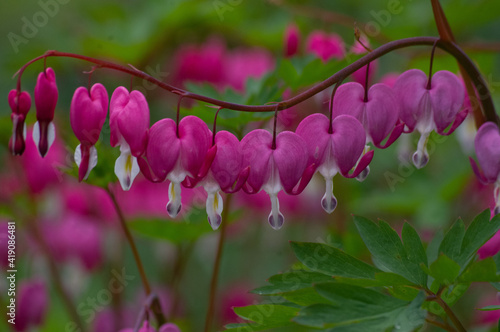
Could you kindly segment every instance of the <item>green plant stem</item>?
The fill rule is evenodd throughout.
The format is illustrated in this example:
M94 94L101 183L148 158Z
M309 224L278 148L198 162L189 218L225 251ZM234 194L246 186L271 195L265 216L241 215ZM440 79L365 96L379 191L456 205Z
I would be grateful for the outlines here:
M423 45L431 46L435 44L440 48L454 56L470 77L479 95L486 120L500 125L500 120L496 113L489 89L484 79L474 63L461 48L451 41L443 41L436 37L413 37L389 42L379 47L336 73L325 80L315 85L309 89L291 98L272 105L245 105L232 103L196 94L176 87L161 81L131 66L125 66L102 60L82 55L52 50L30 61L20 68L18 72L17 91L21 93L21 76L25 69L34 62L49 57L63 57L74 58L93 63L99 67L112 69L138 77L148 81L167 91L189 98L219 106L231 110L251 112L268 112L287 109L308 99L336 83L342 78L346 77L376 59L394 50L412 46Z
M456 332L456 330L454 328L447 324L442 323L438 321L433 320L428 318L425 318L426 322L433 325L438 327L444 330L451 332Z
M466 332L466 330L458 318L452 310L448 305L440 296L433 300L438 303L444 310L447 315L455 326L459 332Z
M227 197L225 207L222 214L222 223L220 227L220 235L217 248L214 267L210 284L210 290L208 308L206 316L205 326L204 331L209 332L213 321L215 309L217 288L219 272L224 243L225 241L226 229L228 222L228 217L232 198L232 194L228 194Z
M129 244L133 254L135 262L137 266L142 282L143 286L146 296L150 296L151 292L151 288L148 280L134 240L126 223L125 218L121 209L117 201L112 189L108 185L107 191L111 199L116 210L121 227ZM154 314L157 321L160 326L166 322L166 320L162 311L161 306L157 298L154 298L151 303L151 308Z

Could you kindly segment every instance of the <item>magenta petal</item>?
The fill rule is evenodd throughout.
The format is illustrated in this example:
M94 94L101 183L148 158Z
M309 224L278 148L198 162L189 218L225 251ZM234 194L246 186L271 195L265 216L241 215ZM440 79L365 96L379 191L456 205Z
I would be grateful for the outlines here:
M392 132L399 118L399 105L392 89L386 85L378 83L380 84L375 84L368 90L368 100L366 103L366 122L361 124L364 125L366 132L370 135L371 139L375 146L379 146L382 141Z
M150 122L149 109L147 102L143 94L137 90L133 90L130 94L126 88L122 87L118 87L114 92L111 98L110 107L110 118L111 140L112 146L116 146L122 136L130 147L132 155L137 157L144 152L146 141L146 132L149 127Z
M222 190L226 190L232 187L238 178L243 167L243 157L240 150L240 142L232 133L225 131L218 131L215 137L215 142L218 148L217 153L211 167L212 173Z
M238 191L242 188L244 188L244 184L245 185L250 173L250 166L247 166L239 173L237 181L230 187L221 189L226 193L234 193ZM250 191L244 190L245 192L249 194L253 193L255 192L251 192L251 188Z
M408 127L412 131L414 130L420 117L422 112L421 105L421 101L424 95L428 90L426 89L427 81L427 76L423 71L416 69L412 69L401 74L394 84L394 91L399 101L400 113L399 112L400 118Z
M448 71L437 71L432 77L430 93L434 119L438 133L444 131L453 121L461 109L464 102L465 94L464 89L462 84L456 75Z
M311 165L307 166L303 173L299 183L298 187L293 190L292 192L288 192L289 194L296 195L300 194L306 187L312 178L317 169L317 168L316 164L309 164Z
M276 148L273 153L274 159L279 172L280 181L284 189L287 193L290 193L299 181L307 165L309 157L306 143L300 136L295 133L288 131L284 131L277 135L276 142Z
M165 181L165 178L158 178L154 173L149 164L147 160L144 156L142 156L137 159L137 161L141 172L148 181L155 183L161 182Z
M52 121L54 117L54 113L57 102L58 96L58 90L57 88L55 74L52 68L47 68L45 71L40 73L38 77L37 82L34 93L37 118L38 122L48 122Z
M25 117L29 111L31 107L31 98L28 92L24 91L20 92L18 96L18 91L14 89L9 92L8 97L8 102L11 109L13 113L20 114L24 115Z
M303 138L307 146L307 148L310 158L309 163L314 163L318 166L323 163L325 156L325 152L330 140L330 134L328 133L329 127L329 119L323 114L316 113L308 116L301 121L296 129L296 133Z
M474 173L481 183L486 184L488 184L488 180L481 171L475 160L471 157L469 157L469 160Z
M256 129L244 136L241 142L241 150L245 166L250 166L250 174L247 180L247 184L249 184L253 190L245 189L252 193L260 191L264 183L268 180L270 173L269 163L272 152L271 146L273 138L271 133L262 129Z
M333 152L338 168L342 174L347 174L356 164L364 149L366 138L365 130L364 129L360 122L353 117L348 115L342 115L335 118L332 122L333 133L332 136Z
M440 135L446 136L450 135L463 123L467 116L469 111L469 109L466 109L457 114L457 115L450 128L447 132L437 130Z
M106 118L108 107L108 95L105 88L102 84L98 83L92 86L90 92L84 87L77 88L72 99L70 111L70 120L71 126L76 136L82 144L95 145L99 137L101 130Z
M485 122L480 128L477 133L475 140L475 150L479 165L483 169L485 177L489 183L497 182L500 172L500 134L499 129L495 123L491 122Z
M218 149L216 144L208 150L202 165L199 172L196 177L200 179L204 178L207 174L210 169L217 154Z
M405 125L404 123L400 123L396 125L392 131L388 139L385 144L382 145L378 144L380 145L375 144L378 148L383 149L385 149L392 145L401 135L404 131Z
M343 176L347 178L354 178L358 176L361 172L365 171L367 167L370 163L373 158L374 152L373 150L372 150L363 155L358 164L352 174L344 173L342 173ZM363 178L363 181L365 177L366 179L366 174Z
M212 136L205 122L194 116L186 116L179 122L179 139L182 145L180 158L183 169L187 171L194 178L199 172L205 158L205 156L211 145ZM169 145L163 145L167 147Z
M333 118L343 114L352 116L356 118L359 122L363 123L365 116L365 109L364 96L365 92L364 88L361 84L355 82L351 82L340 85L335 94L333 102Z
M165 179L167 175L171 172L176 164L180 154L181 146L180 142L176 135L176 123L171 119L162 119L154 124L150 129L149 134L149 139L147 147L147 158L150 166L154 174L160 179Z

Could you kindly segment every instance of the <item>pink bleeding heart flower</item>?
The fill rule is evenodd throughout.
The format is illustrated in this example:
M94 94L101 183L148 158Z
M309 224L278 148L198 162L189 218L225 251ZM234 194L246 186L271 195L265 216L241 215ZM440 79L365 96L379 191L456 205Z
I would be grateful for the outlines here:
M23 280L20 284L18 289L17 304L17 309L15 312L15 323L13 326L16 331L21 332L30 330L30 328L42 325L46 315L49 303L49 298L45 283L41 280L35 279L33 280Z
M464 90L462 84L456 75L448 71L438 71L429 80L426 74L420 70L416 69L412 69L401 74L394 86L394 90L399 98L400 108L400 118L406 125L411 133L415 128L421 135L417 149L413 156L413 162L417 168L423 168L427 163L429 158L426 147L428 138L430 134L433 130L442 135L450 135L463 122L467 114L467 110L460 112L464 102ZM451 127L446 133L445 129L451 125Z
M120 182L122 189L126 191L130 189L133 181L140 171L137 160L145 151L147 143L147 135L150 124L150 119L149 108L146 99L142 93L136 90L129 93L125 87L118 87L114 92L111 98L110 105L110 139L112 147L120 146L120 155L116 161L115 166L115 172Z
M399 105L392 89L386 85L378 83L370 87L367 94L363 85L353 82L340 85L336 93L333 104L333 116L336 117L342 114L350 115L356 118L364 127L366 134L366 143L372 143L379 148L387 148L400 136L403 131L403 125L396 126L399 118ZM388 141L382 145L382 141L390 135Z
M8 97L8 102L12 111L11 116L11 120L13 124L13 130L12 135L9 142L9 149L13 155L22 155L25 149L26 128L25 121L27 114L31 107L31 98L28 92L25 91L21 92L14 89L9 92Z
M157 122L150 128L148 145L146 154L150 169L157 178L157 181L163 181L167 179L171 181L168 192L169 197L169 201L166 208L169 215L174 218L181 211L181 190L180 183L184 181L187 177L196 178L199 173L211 144L211 134L206 124L200 119L194 116L186 116L180 122L178 126L172 119L163 119ZM142 165L140 169L146 169Z
M227 193L232 193L238 191L245 182L249 174L249 167L243 169L243 157L241 153L239 140L232 133L225 131L220 131L215 134L213 143L215 145L208 151L206 161L202 167L197 177L202 180L201 183L207 193L206 208L209 223L215 231L220 225L222 220L221 215L223 208L223 201L219 191L221 190Z
M373 151L368 152L361 157L365 145L366 137L365 130L359 121L351 115L340 115L334 118L332 122L323 114L312 114L305 118L299 125L296 131L298 135L304 139L311 158L317 167L320 174L325 178L326 184L326 191L321 201L321 205L326 212L332 213L337 205L337 201L333 193L333 178L337 173L341 173L344 177L351 178L358 176L368 165L371 161L373 157ZM356 168L352 174L348 173L356 166Z
M54 113L58 98L58 90L57 88L55 74L52 68L48 68L39 74L34 92L35 100L37 122L35 124L33 130L33 138L37 146L41 156L44 157L50 147L53 143L55 138L55 127L53 123Z
M494 196L496 205L494 213L500 213L500 132L498 126L492 122L485 122L479 129L475 138L474 144L479 166L478 166L471 157L470 160L473 170L481 182L485 184L490 183L495 183ZM480 166L482 170L482 173L479 167Z
M268 193L270 197L272 205L272 209L268 219L271 226L275 229L280 229L284 222L284 218L279 209L278 193L283 190L289 194L297 194L301 192L310 180L314 172L312 165L308 165L309 158L306 144L300 136L292 132L284 131L277 135L275 142L275 146L273 146L273 135L268 131L261 129L256 129L247 134L241 141L241 150L243 154L244 162L244 166L250 166L250 172L244 190L248 193L257 193L262 189ZM295 188L300 181L299 188Z
M76 136L81 144L77 146L74 156L76 162L79 167L79 181L87 179L91 170L97 165L97 151L94 145L97 143L108 112L108 95L105 88L102 84L98 83L93 85L90 91L84 87L77 88L73 96L70 109L70 120L71 126Z
M285 57L289 57L293 56L297 53L299 45L300 33L298 28L295 24L291 24L289 25L288 25L285 31L284 38L284 53Z
M327 34L322 31L313 31L308 37L306 44L307 53L314 54L320 58L324 62L326 62L332 58L338 59L342 59L345 55L345 48L344 43L342 39L339 35L335 34Z

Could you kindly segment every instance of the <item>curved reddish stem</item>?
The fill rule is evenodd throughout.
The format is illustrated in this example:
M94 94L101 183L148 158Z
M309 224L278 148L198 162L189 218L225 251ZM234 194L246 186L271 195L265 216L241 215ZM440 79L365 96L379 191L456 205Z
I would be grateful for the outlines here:
M130 74L148 81L164 89L173 93L181 93L186 97L215 105L229 109L238 111L257 112L268 112L286 109L298 104L338 82L341 78L346 77L376 59L394 50L411 46L424 45L433 45L437 42L437 46L452 55L464 68L471 78L478 92L481 96L481 101L486 119L500 125L500 121L495 111L494 105L486 83L473 61L467 56L463 50L454 43L449 41L443 41L436 37L413 37L390 42L379 47L336 73L325 80L313 86L307 90L289 99L280 102L278 106L272 105L244 105L227 102L196 94L183 90L161 81L137 69L116 64L111 62L77 54L56 51L52 50L30 61L19 70L18 89L20 92L20 81L23 71L32 63L43 58L53 56L75 58L97 64L104 68L108 68Z

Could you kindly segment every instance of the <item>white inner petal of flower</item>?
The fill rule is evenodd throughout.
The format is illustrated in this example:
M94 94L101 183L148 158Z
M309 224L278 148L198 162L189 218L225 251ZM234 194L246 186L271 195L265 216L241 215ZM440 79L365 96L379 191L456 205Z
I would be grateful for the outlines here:
M220 226L222 220L221 215L223 208L223 201L219 191L212 191L208 193L206 204L206 210L209 222L214 231Z
M333 179L334 178L330 177L329 178L325 178L326 186L326 188L325 193L321 201L321 204L324 210L328 213L332 213L335 209L337 205L337 201L334 195L333 194Z
M180 211L182 206L181 201L181 187L179 182L171 182L169 185L168 195L169 197L169 201L166 206L167 211L170 217L174 218L177 216Z
M333 178L338 172L338 167L334 158L333 153L333 148L331 139L330 139L324 153L325 153L325 159L324 161L318 168L319 173L326 179L327 178Z
M121 155L116 159L114 171L118 178L122 188L124 191L128 191L130 189L135 177L139 174L140 170L137 160L137 158L131 155L131 151L129 145L123 140L120 145L120 149Z
M284 217L282 214L279 210L279 201L277 197L277 194L269 194L271 200L272 206L271 213L269 214L268 221L273 229L278 230L283 226L284 222Z
M91 146L89 150L89 163L87 171L85 176L83 180L87 179L91 171L97 164L98 160L97 155L97 151L95 147L96 146ZM74 157L75 162L79 168L82 161L81 147L80 143L75 150Z
M432 104L431 105L430 95L428 91L426 91L423 96L419 103L418 108L422 110L422 112L418 118L416 118L417 122L416 129L422 134L428 134L437 128L436 127L434 122Z
M48 130L47 135L47 151L48 151L54 142L56 133L55 132L55 126L53 122L50 122L47 129ZM33 139L35 143L36 146L38 147L40 140L41 136L40 131L40 126L38 121L34 124L33 131Z

